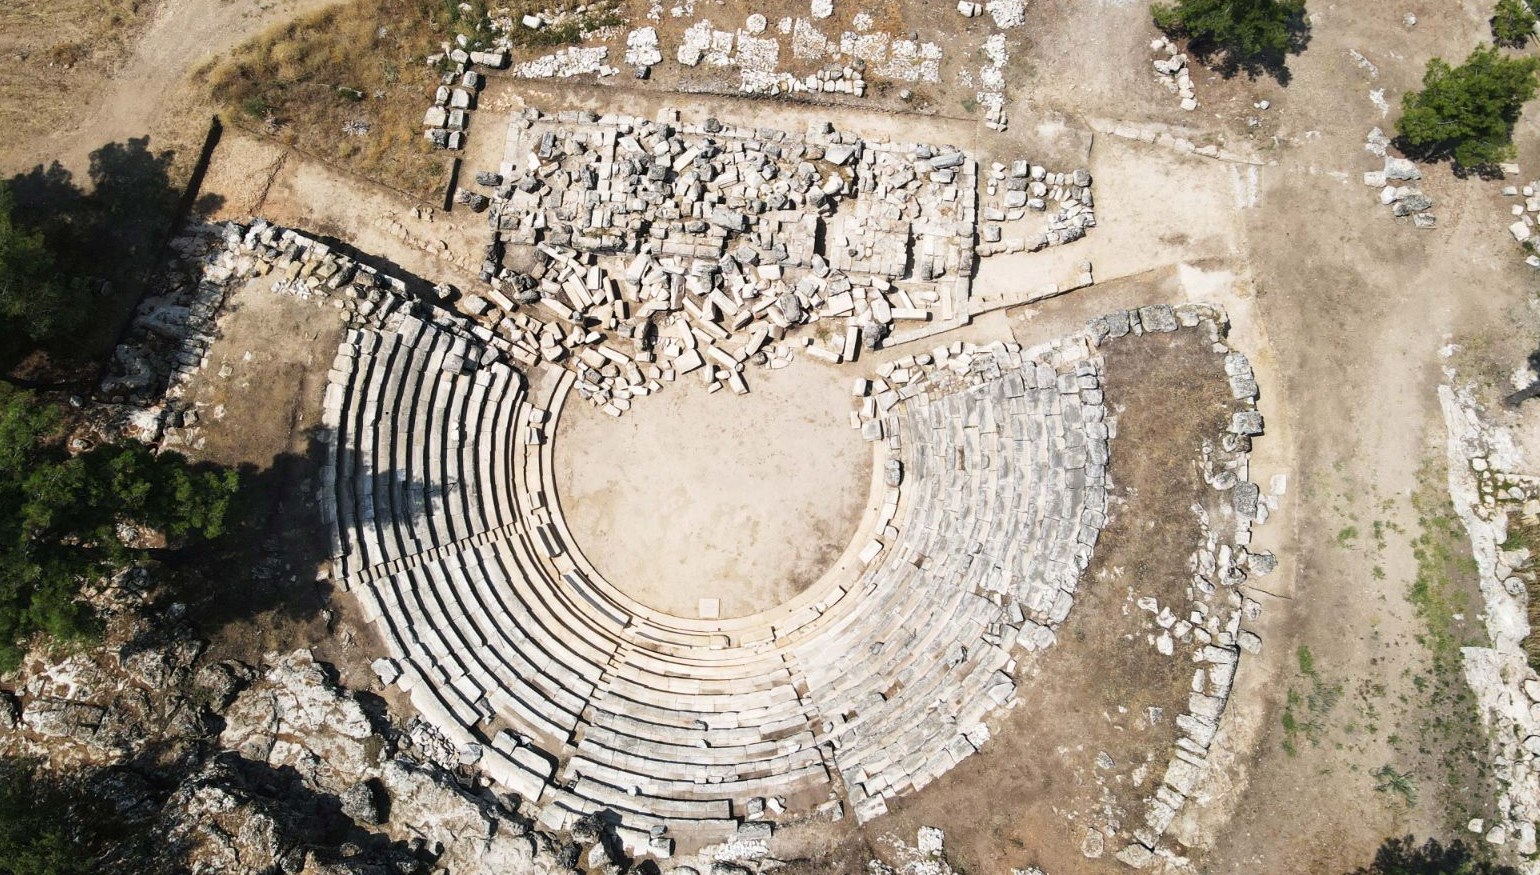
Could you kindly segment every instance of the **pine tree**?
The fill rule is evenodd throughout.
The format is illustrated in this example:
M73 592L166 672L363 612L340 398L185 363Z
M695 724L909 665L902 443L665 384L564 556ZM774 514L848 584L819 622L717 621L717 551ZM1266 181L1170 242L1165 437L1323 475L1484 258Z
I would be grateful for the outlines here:
M1171 35L1186 37L1191 48L1200 55L1222 53L1228 66L1263 66L1281 63L1284 56L1298 49L1298 38L1304 27L1305 0L1177 0L1171 3L1157 3L1151 8L1157 26Z
M1438 57L1428 61L1421 91L1407 93L1403 98L1403 113L1396 123L1396 130L1410 151L1428 160L1450 157L1461 167L1478 167L1497 163L1513 156L1512 132L1525 103L1536 95L1540 58L1530 57L1507 58L1491 45L1475 49L1463 65L1454 68Z

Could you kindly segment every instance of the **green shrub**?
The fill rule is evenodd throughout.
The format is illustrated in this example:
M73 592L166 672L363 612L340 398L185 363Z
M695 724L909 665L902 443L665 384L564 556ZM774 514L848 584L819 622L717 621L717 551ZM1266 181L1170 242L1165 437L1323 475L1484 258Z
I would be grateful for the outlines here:
M241 100L241 111L254 119L263 119L273 109L268 99L261 95L253 95Z
M1493 16L1490 22L1494 41L1499 45L1514 47L1523 47L1535 34L1536 14L1524 0L1498 0Z
M82 831L85 826L101 827L102 822L98 814L83 811L82 799L28 761L0 760L0 871L10 875L85 875L99 870L95 863L99 836Z

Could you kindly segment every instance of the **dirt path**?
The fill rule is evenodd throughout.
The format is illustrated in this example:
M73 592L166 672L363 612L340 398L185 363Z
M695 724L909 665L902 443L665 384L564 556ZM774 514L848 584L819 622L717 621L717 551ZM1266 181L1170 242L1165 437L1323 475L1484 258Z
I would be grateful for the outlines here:
M34 144L37 162L56 160L80 176L88 169L88 155L103 144L149 135L154 144L175 146L203 134L207 110L190 79L199 66L278 22L327 5L333 0L264 0L258 4L228 0L164 0L132 48L130 56L82 112L78 123L60 125L51 136Z

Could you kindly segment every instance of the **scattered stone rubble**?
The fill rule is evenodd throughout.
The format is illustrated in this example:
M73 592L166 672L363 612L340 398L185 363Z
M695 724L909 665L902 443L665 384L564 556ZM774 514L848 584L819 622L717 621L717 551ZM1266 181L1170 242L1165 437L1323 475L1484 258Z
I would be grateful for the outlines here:
M170 302L177 299L157 295L146 298L134 328L114 353L114 361L98 390L102 400L125 407L136 437L155 443L195 424L196 412L181 403L186 382L208 366L208 347L217 333L216 313L221 302L241 284L259 276L271 279L270 291L322 306L345 310L354 318L369 318L383 303L409 300L404 280L381 273L313 238L258 220L248 227L233 223L195 227L171 245L181 255L167 275L174 295L195 295L200 303L194 309ZM158 390L160 375L169 373L169 384ZM197 279L181 279L185 273Z
M1390 140L1376 127L1369 133L1365 150L1385 158L1382 170L1364 172L1363 179L1365 185L1380 189L1380 203L1390 208L1396 218L1411 216L1416 229L1430 229L1436 227L1436 218L1429 212L1435 202L1417 186L1411 184L1423 178L1421 172L1412 161L1387 155L1385 151Z
M974 161L953 148L865 141L819 125L803 137L776 130L737 128L710 119L698 125L569 111L552 117L528 109L511 127L507 157L489 216L494 235L482 271L491 307L476 314L510 341L519 364L555 362L579 374L578 394L614 415L675 377L699 370L709 387L747 392L747 365L785 366L797 350L835 363L914 332L901 327L959 324L971 286L977 197ZM789 336L795 326L827 320L840 325L826 342Z
M891 863L874 860L868 868L869 875L956 875L946 858L944 845L945 837L942 830L932 827L922 827L917 831L915 844L911 846L896 836L883 836L878 842L886 848L885 856L891 858Z
M1167 38L1159 37L1152 41L1150 46L1152 53L1157 55L1153 65L1158 80L1170 90L1179 95L1181 102L1181 108L1185 111L1194 111L1198 106L1186 54L1179 52L1177 47ZM1164 59L1158 56L1165 53Z
M676 45L666 45L656 27L642 26L626 32L625 61L639 79L649 78L653 66L670 57L684 67L737 67L740 74L739 90L743 93L776 96L826 94L866 95L868 71L894 81L939 83L942 49L937 44L871 30L872 16L860 13L853 17L852 29L836 36L825 33L818 22L828 17L820 6L811 10L811 17L784 17L771 33L765 14L751 13L740 28L718 29L710 19L699 19L683 31ZM514 74L528 78L562 78L581 75L611 76L619 71L608 64L608 46L593 44L611 36L607 29L584 35L588 44L566 48L513 66ZM1017 0L997 0L988 6L998 20L1019 20L1025 5ZM825 62L825 68L809 73L793 73L783 68L783 48L789 49L793 62ZM673 19L694 15L694 2L669 9ZM646 14L649 20L662 20L664 7L659 2ZM1004 63L1002 55L994 66Z
M110 597L108 643L60 659L35 659L9 678L16 695L0 692L0 752L9 757L35 757L78 778L86 792L106 802L138 840L127 844L146 856L120 868L103 860L114 871L278 872L395 873L478 872L490 866L513 875L571 875L570 855L518 816L516 799L492 790L474 771L440 763L398 728L373 715L307 650L269 655L259 667L207 657L202 642L177 605L149 608L152 580Z
M425 137L437 148L456 150L462 148L471 113L475 107L478 92L484 83L484 75L472 68L476 66L499 70L507 64L508 54L505 50L475 51L467 50L468 40L461 34L455 46L445 43L441 54L430 56L426 61L432 69L444 68L431 105L424 116Z
M1228 322L1218 309L1184 304L1176 308L1155 306L1111 314L1091 321L1090 334L1100 344L1140 331L1171 331L1185 326L1206 332L1216 353L1222 353L1233 399L1239 406L1225 435L1205 444L1202 465L1205 480L1222 498L1194 508L1204 534L1189 562L1193 575L1185 606L1164 605L1149 596L1137 599L1137 607L1153 616L1148 641L1161 655L1175 657L1180 646L1196 665L1187 712L1175 718L1181 735L1157 792L1146 800L1144 822L1131 830L1131 839L1114 856L1132 868L1145 868L1167 853L1159 842L1184 805L1203 783L1209 766L1207 754L1217 734L1241 655L1260 653L1261 637L1241 626L1260 617L1261 605L1241 590L1249 576L1263 576L1275 570L1276 560L1269 552L1250 553L1252 526L1266 520L1269 507L1258 486L1248 480L1251 439L1263 433L1263 421L1255 406L1259 389L1247 358L1223 342ZM1117 834L1114 825L1104 823L1082 847L1087 857L1098 857ZM1218 520L1232 521L1227 528L1215 526Z
M1540 256L1537 252L1537 245L1540 241L1535 232L1535 214L1540 212L1540 180L1521 186L1506 185L1502 190L1502 196L1517 200L1509 207L1514 220L1509 227L1509 232L1526 253L1525 263L1532 268L1540 270ZM1504 164L1503 171L1505 176L1516 176L1520 173L1517 165Z
M585 75L603 77L614 76L619 70L607 63L609 49L605 46L573 46L556 50L552 53L517 64L511 69L515 75L525 78L569 78Z
M1051 172L1042 166L1019 159L1007 164L995 162L986 178L978 252L981 258L1003 253L1032 252L1080 240L1095 223L1091 173L1082 168L1070 173ZM1033 213L1043 213L1047 220L1045 231L1006 236L1002 224L1016 230ZM1051 214L1047 213L1050 202L1060 207Z
M995 33L986 39L980 49L987 62L980 68L978 83L980 88L974 99L986 110L985 127L995 131L1005 131L1008 126L1008 115L1005 109L1005 68L1010 58L1004 33Z
M197 227L171 240L172 266L156 280L158 284L140 303L123 341L116 349L97 393L102 400L144 409L181 398L190 379L208 366L210 348L218 333L215 319L233 285L232 267L220 257L224 245L217 228ZM139 424L149 440L159 438L158 413L139 416Z
M700 20L685 31L675 56L680 64L691 68L703 63L709 66L736 66L740 72L740 92L773 96L821 93L841 93L859 97L865 95L866 85L863 74L867 61L856 55L849 64L832 64L823 70L802 77L780 69L780 41L771 36L761 36L763 15L757 22L752 15L744 28L736 31L715 30L709 20Z
M772 33L764 13L752 13L739 28L718 30L709 19L700 19L683 31L676 45L666 45L657 27L603 28L582 34L585 42L513 64L511 73L526 78L565 78L587 75L610 77L620 71L608 63L610 49L603 42L624 33L624 61L640 80L649 78L653 67L668 57L687 67L737 67L740 92L773 96L827 94L866 95L868 73L899 82L940 83L943 52L938 44L920 41L915 34L903 36L872 30L873 16L863 12L852 17L851 29L834 36L821 30L824 8L816 4L809 17L784 17ZM458 68L444 75L448 94L441 89L424 120L428 138L443 148L459 148L464 139L463 128L475 90L467 98L454 93L472 55L486 54L497 61L486 66L503 67L512 43L505 33L516 27L540 28L550 25L552 12L524 16L521 22L493 16L494 29L503 31L490 52L468 52L464 36L458 48L429 59L438 64L447 56ZM1023 26L1026 6L1025 0L990 0L986 3L958 3L958 10L969 17L988 12L998 29L977 48L984 63L978 68L976 101L985 111L985 126L1001 132L1008 127L1004 74L1009 55L1004 31ZM794 73L782 68L783 43L787 39L793 61L827 63L821 71ZM675 19L693 13L694 2L669 10ZM659 21L664 13L661 3L654 3L646 18ZM963 80L972 85L973 74L965 70Z

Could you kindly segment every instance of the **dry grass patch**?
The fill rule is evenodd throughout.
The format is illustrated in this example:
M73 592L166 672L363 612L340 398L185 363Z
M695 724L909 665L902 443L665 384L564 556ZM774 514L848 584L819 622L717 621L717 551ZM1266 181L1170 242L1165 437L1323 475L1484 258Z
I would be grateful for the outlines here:
M508 34L516 48L534 52L580 41L586 32L624 22L613 6L601 4L536 31L516 24L525 13L541 13L546 5L528 0L491 7L483 0L353 0L275 27L202 71L214 98L236 122L359 174L423 198L436 199L447 181L447 159L423 137L422 118L449 62L427 63L430 57L442 54L444 45L464 35L469 49L489 47L494 35L490 20L509 18L515 23Z
M356 0L277 26L203 71L214 98L237 123L261 131L356 173L419 196L434 197L447 178L447 161L424 139L421 121L442 73L426 61L459 33L485 39L485 9L467 11L447 0Z

